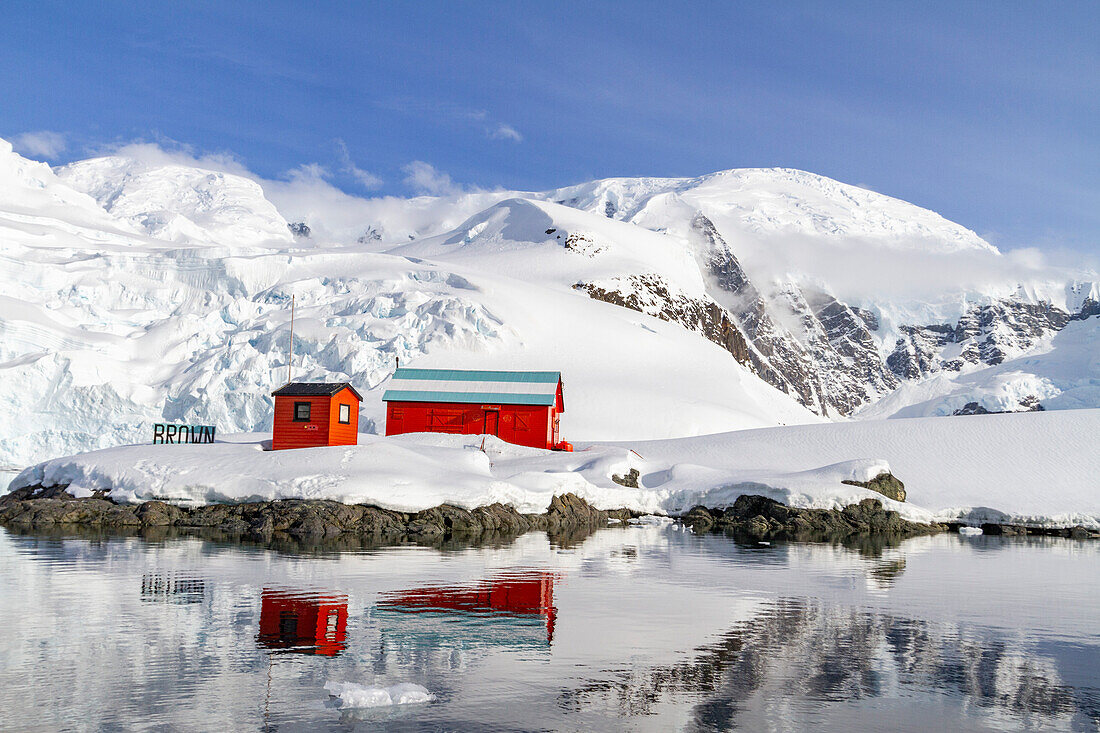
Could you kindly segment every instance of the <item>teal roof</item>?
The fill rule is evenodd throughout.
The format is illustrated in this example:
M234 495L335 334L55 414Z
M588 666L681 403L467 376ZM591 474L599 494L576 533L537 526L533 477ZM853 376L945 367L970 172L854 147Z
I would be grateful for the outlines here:
M402 379L489 382L507 382L558 383L561 378L561 373L557 371L509 371L463 370L398 368L393 375L393 379L398 380Z
M561 376L555 371L522 372L517 371L457 370L400 368L394 374L382 397L383 401L477 403L493 403L521 405L551 406L556 403Z

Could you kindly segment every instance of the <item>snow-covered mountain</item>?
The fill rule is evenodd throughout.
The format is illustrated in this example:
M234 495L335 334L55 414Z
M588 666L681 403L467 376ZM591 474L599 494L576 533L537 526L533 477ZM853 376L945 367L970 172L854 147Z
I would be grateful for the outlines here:
M246 246L267 243L288 243L293 239L287 222L264 196L262 188L253 180L237 175L172 164L152 165L124 157L110 156L81 161L58 169L57 174L61 182L90 195L109 213L154 238L174 242L221 242L235 246Z
M286 381L289 300L296 295L295 377L352 380L366 392L363 429L381 428L381 390L396 365L560 369L566 376L567 405L562 434L573 440L635 440L815 421L824 417L902 414L907 406L951 394L950 405L967 398L968 376L1001 364L1000 383L1017 379L1007 365L1053 343L1067 354L1091 332L1076 323L1099 311L1095 275L1016 266L974 233L931 212L887 196L801 171L747 168L691 179L608 179L548 192L483 191L448 197L349 199L336 218L296 209L245 175L116 156L83 161L56 169L23 158L0 142L0 397L15 417L0 424L0 464L20 465L63 453L145 439L150 421L214 422L223 431L258 431L270 426L271 390ZM1100 397L1086 389L1093 373L1046 382L1042 394L1026 394L1027 377L998 408L1045 406L1100 405ZM309 238L292 236L288 223L304 221L315 233ZM935 395L915 388L936 381Z

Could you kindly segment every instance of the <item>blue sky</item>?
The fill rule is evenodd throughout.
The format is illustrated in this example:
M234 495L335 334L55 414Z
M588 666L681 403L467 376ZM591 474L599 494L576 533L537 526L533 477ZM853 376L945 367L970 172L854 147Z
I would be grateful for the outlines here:
M1100 246L1100 3L778 3L598 3L132 3L24 2L5 4L7 32L0 48L0 133L34 156L64 163L135 139L188 147L197 153L230 153L262 177L278 178L303 165L322 165L333 184L355 195L408 194L434 181L410 176L410 163L421 160L462 185L540 190L598 177L696 175L732 167L783 166L809 170L925 205L1009 248L1027 246L1095 252Z

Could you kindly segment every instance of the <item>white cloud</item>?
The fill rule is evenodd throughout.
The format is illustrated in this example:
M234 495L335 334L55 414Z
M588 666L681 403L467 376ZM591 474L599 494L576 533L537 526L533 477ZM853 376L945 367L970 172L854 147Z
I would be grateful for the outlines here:
M159 142L133 141L102 146L93 151L98 155L111 155L130 158L151 166L179 165L232 174L255 179L257 177L249 171L238 157L229 152L197 154L193 147L167 139Z
M513 127L503 123L499 123L495 130L490 132L490 137L494 139L503 139L512 140L519 143L523 140L523 136Z
M116 144L99 148L97 154L129 157L149 165L181 165L242 176L257 182L284 218L291 222L305 221L311 228L313 242L351 244L372 228L382 236L381 247L447 231L456 227L469 217L511 194L505 191L488 191L456 184L450 177L421 160L406 166L407 182L421 192L435 192L435 197L406 198L391 196L364 197L347 193L330 182L334 171L318 163L307 163L285 172L276 179L264 178L247 169L239 158L229 153L199 153L194 148L169 140L157 142L137 142Z
M299 165L300 166L285 172L284 177L293 182L305 183L323 181L331 177L331 172L324 166L316 162Z
M58 132L43 130L41 131L25 132L14 136L11 140L14 149L22 154L36 157L49 158L55 158L67 149L66 135Z
M875 301L922 303L959 302L959 294L980 292L1008 297L1021 284L1042 285L1044 297L1054 297L1055 291L1064 290L1065 283L1078 278L1091 279L1088 266L1051 253L1033 248L1015 249L1003 253L982 249L946 251L936 246L936 241L917 238L900 238L887 242L880 239L849 236L839 240L788 233L757 236L740 244L736 254L750 276L758 283L782 283L793 277L804 284L824 286L841 300L857 304Z
M404 182L418 192L438 196L452 195L463 191L462 186L455 184L449 175L436 169L428 163L423 161L414 161L401 168L406 174Z
M369 190L379 188L384 181L379 177L370 172L355 165L350 156L346 143L341 139L337 138L336 141L341 164L341 170L354 178L365 188Z

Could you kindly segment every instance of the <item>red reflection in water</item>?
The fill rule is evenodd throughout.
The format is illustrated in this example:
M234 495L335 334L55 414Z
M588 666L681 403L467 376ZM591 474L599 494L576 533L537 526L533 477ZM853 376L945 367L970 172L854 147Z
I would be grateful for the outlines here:
M546 618L547 643L552 642L556 613L553 601L555 574L543 571L534 571L499 576L473 585L455 586L431 586L383 594L378 606L413 613L445 610L472 613L486 613L496 615L538 615Z
M345 639L348 612L346 596L338 595L329 596L263 589L261 602L260 631L256 641L263 647L307 654L335 656L346 648Z

